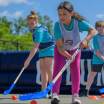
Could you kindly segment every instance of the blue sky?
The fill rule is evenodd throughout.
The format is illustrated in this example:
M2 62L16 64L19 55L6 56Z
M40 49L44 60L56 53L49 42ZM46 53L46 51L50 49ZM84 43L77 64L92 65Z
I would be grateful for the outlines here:
M28 15L29 15L31 10L33 10L37 13L38 11L42 16L47 15L54 21L53 26L55 22L59 19L58 16L57 8L60 3L64 1L66 0L63 0L0 0L0 17L3 16L7 16L7 17L9 21L13 21L13 18L19 19L17 18L21 17L26 18L27 16ZM104 22L104 0L68 0L67 1L71 2L74 8L74 11L80 14L86 18L84 19L86 19L90 22L91 26L95 27L95 22L99 20L103 20ZM84 32L79 36L81 36L81 40L82 40L86 37L87 33L88 32Z

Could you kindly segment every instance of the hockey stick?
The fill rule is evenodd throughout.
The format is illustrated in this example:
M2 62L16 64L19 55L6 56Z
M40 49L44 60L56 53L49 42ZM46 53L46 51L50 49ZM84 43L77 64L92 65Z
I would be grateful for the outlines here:
M21 94L20 93L19 98L22 102L24 100L28 100L37 99L44 98L54 85L57 80L64 71L69 65L74 57L76 56L80 49L80 48L76 50L72 57L73 58L69 60L65 65L54 79L48 86L44 91L32 93Z
M102 93L104 92L104 88L103 88L99 90L101 94Z
M4 91L3 95L8 95L11 91L15 85L17 81L22 73L24 71L25 67L23 67L19 74L12 85L11 86L9 90Z

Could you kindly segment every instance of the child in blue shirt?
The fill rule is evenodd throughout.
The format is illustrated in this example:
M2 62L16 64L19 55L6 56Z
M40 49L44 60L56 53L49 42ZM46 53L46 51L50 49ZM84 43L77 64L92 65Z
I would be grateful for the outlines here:
M39 59L40 63L41 77L42 86L41 89L42 91L46 89L47 87L47 83L49 79L49 84L52 80L53 71L54 57L53 59L54 55L54 47L55 41L53 37L48 28L43 25L39 24L37 18L37 16L34 11L31 11L31 15L28 15L27 17L27 21L28 27L32 30L32 34L34 45L27 59L24 64L24 66L26 69L29 64L31 60L35 54L38 48L39 48Z
M99 71L100 73L104 63L104 22L100 20L101 21L97 21L95 24L95 27L98 32L94 37L93 40L94 52L92 60L92 70L88 79L87 84L85 90L81 93L78 95L81 97L85 96L89 96L89 90L93 82L94 78Z

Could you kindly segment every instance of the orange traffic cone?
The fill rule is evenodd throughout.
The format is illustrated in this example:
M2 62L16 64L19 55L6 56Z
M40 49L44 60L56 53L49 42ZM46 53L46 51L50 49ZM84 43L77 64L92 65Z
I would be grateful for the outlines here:
M88 99L91 100L101 100L96 96L92 96Z

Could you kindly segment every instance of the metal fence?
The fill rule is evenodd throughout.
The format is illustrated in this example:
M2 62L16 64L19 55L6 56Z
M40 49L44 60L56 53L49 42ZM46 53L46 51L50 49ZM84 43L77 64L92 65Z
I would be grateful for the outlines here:
M10 51L14 51L25 50L31 50L33 47L33 45L29 44L22 43L10 41L2 40L0 40L0 51L6 51L4 50L8 51L6 50Z

